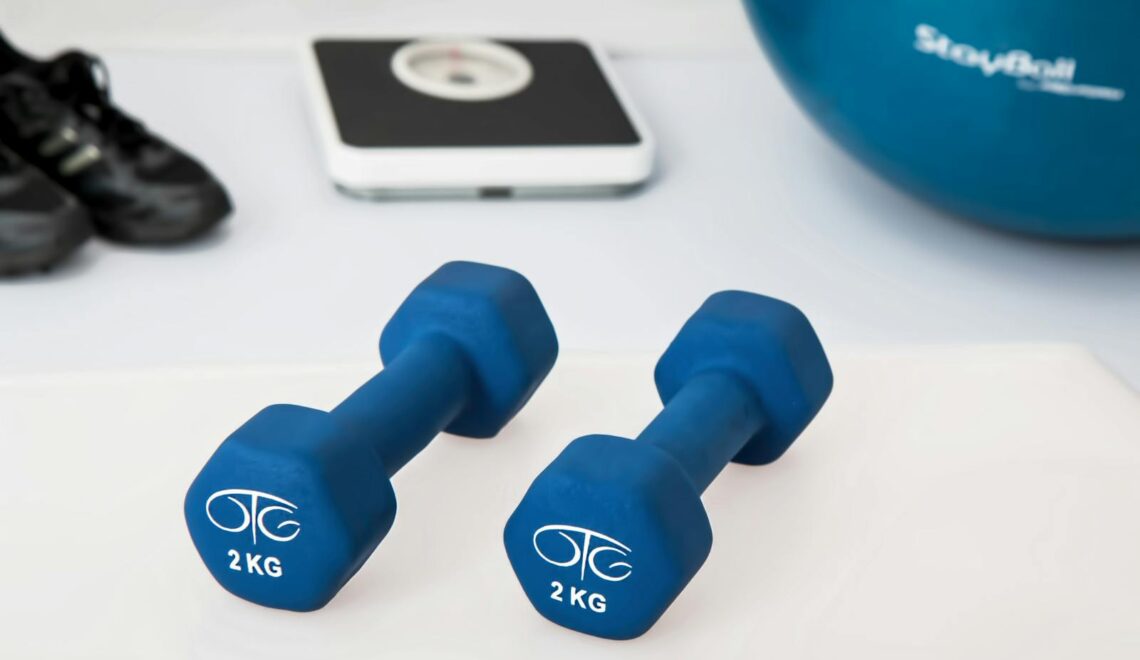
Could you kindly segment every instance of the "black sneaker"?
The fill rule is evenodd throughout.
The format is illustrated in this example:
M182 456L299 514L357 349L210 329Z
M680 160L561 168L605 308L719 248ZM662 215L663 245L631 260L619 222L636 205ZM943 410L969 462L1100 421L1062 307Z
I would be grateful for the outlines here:
M230 213L232 207L224 188L198 161L147 130L140 122L122 112L110 100L106 70L98 58L73 50L50 60L38 61L16 50L0 36L0 140L76 196L90 211L96 230L106 238L127 243L146 244L176 243L204 234Z
M87 212L73 197L37 170L29 166L13 153L0 145L0 276L11 276L50 269L70 255L92 234Z

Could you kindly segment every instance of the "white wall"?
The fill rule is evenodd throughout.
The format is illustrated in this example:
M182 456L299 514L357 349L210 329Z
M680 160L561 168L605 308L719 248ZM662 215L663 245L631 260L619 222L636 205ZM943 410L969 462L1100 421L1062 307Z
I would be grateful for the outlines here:
M301 36L323 33L387 33L412 35L444 32L493 35L540 34L594 37L614 53L714 53L741 52L754 47L740 0L181 0L3 0L0 4L0 27L19 43L38 50L53 50L74 44L90 48L255 48L287 46Z

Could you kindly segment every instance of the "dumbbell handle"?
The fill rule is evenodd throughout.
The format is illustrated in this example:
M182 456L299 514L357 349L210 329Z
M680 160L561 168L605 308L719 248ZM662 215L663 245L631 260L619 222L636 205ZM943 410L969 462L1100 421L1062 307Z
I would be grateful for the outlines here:
M381 371L329 413L348 432L345 441L365 443L373 447L390 478L458 416L466 404L473 379L472 368L462 348L453 340L440 333L423 337L410 344Z
M754 394L732 372L710 371L693 376L667 403L664 408L637 438L638 442L648 443L672 456L682 467L699 492L703 492L720 472L763 427L767 420Z

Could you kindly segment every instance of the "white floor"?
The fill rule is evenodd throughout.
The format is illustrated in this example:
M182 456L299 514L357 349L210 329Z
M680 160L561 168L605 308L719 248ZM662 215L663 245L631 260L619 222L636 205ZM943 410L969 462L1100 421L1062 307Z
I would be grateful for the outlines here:
M372 359L381 325L414 284L447 259L474 259L514 267L530 277L548 305L565 349L658 352L705 296L723 287L751 289L793 301L812 317L826 345L1059 341L1084 345L1135 384L1140 384L1140 247L1072 247L1009 236L945 217L882 183L824 139L793 105L760 55L688 57L638 56L620 59L616 67L660 139L659 175L644 191L629 198L592 200L368 203L342 197L327 183L308 117L297 63L286 54L234 53L109 52L107 57L117 97L157 129L202 157L228 185L238 209L226 230L207 242L167 251L131 249L93 242L73 265L50 276L0 285L0 373L212 364L321 362Z
M92 48L212 48L234 49L279 47L313 34L393 34L484 33L494 35L571 35L592 37L616 53L710 53L745 52L755 48L739 0L184 0L177 2L146 0L4 0L0 5L0 27L24 43L48 50L77 43Z

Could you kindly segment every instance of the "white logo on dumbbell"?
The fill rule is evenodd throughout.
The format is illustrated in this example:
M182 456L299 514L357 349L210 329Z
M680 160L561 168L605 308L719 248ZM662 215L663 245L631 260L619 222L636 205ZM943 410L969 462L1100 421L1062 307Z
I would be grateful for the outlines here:
M259 534L274 541L289 542L296 538L300 531L300 523L295 520L289 519L279 522L271 529L266 526L265 516L274 512L282 512L290 516L296 513L298 506L288 501L267 493L244 489L227 489L216 492L207 499L205 507L208 519L218 528L226 532L241 533L250 528L255 545ZM212 506L219 498L232 503L242 514L242 521L237 526L228 527L218 522L213 516ZM280 533L287 528L293 528L290 534Z
M580 570L580 578L584 579L587 566L597 578L612 582L619 582L629 577L632 572L631 564L624 561L615 561L599 569L597 564L598 556L604 553L616 553L622 557L626 557L632 552L629 547L613 538L585 528L567 525L547 525L535 530L532 541L537 554L545 561L553 565L561 567L579 566ZM539 547L540 537L551 538L552 532L570 545L562 547L572 549L572 557L563 561L557 561L549 556ZM608 573L615 570L627 569L619 574Z

